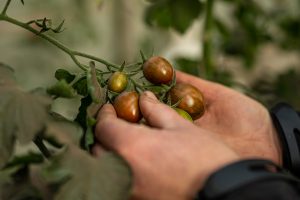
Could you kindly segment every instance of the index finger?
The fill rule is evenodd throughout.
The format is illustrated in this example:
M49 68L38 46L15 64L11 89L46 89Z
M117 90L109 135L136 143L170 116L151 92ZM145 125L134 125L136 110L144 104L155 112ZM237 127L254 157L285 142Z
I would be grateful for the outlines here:
M142 126L130 123L127 122L121 119L117 118L116 112L111 104L105 104L100 110L98 114L96 127L95 131L95 135L98 140L107 148L117 152L121 152L125 145L126 146L143 136L146 128Z

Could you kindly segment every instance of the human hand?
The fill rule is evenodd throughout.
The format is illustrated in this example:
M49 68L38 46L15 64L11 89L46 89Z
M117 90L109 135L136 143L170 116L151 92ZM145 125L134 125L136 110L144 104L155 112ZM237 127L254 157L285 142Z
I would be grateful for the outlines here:
M281 148L276 131L273 126L271 118L267 109L259 103L244 95L219 84L211 82L177 71L177 82L190 83L203 92L206 103L206 113L199 119L195 121L195 124L204 129L208 130L217 135L243 158L258 157L272 160L273 161L278 164L282 164L281 152Z
M94 155L101 156L102 147L98 144L100 143L107 149L115 151L125 159L131 167L134 179L133 186L133 199L150 200L184 200L193 199L196 193L202 186L207 177L216 170L223 166L239 159L237 155L227 146L211 133L182 118L171 108L159 102L152 93L147 92L140 96L140 105L141 111L146 121L151 127L138 124L132 124L118 118L112 105L108 104L103 106L98 115L98 121L95 134L99 142L93 149Z

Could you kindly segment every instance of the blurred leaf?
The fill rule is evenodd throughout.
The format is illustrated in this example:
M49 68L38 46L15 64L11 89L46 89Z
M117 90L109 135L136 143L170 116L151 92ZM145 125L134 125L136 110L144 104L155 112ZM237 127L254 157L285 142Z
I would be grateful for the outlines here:
M5 167L5 168L9 168L17 166L26 166L30 164L36 164L41 163L45 160L44 159L43 155L39 153L29 152L29 153L22 155L18 155L14 157L13 158Z
M87 81L86 77L83 77L81 78L72 85L72 87L76 90L79 95L86 96L88 95L87 82Z
M275 81L274 85L275 87L275 92L278 97L281 101L285 101L296 107L300 110L300 92L299 88L295 89L295 86L299 86L300 84L300 73L294 69L291 69L279 75Z
M104 90L101 86L98 81L95 65L93 62L91 62L89 72L88 70L87 77L87 85L89 94L91 97L94 103L99 104L100 106L105 103L105 94Z
M0 171L0 199L7 200L42 200L39 191L35 188L31 182L29 175L28 168L26 167L14 166L16 167L7 168L3 170Z
M68 83L70 83L74 80L76 76L67 71L68 70L63 69L60 69L56 70L55 74L55 78L60 81L63 80L64 80Z
M90 200L127 200L129 196L131 187L131 174L130 170L124 161L114 154L110 153L104 153L100 158L96 159L90 156L76 147L71 146L63 153L51 159L50 163L43 167L41 175L46 181L52 185L58 185L59 189L55 195L55 200L83 200L81 199Z
M58 121L52 121L47 124L47 128L45 132L45 137L49 143L49 138L50 140L50 144L52 139L53 145L58 147L64 144L74 144L79 146L80 142L80 139L82 135L82 130L79 126L72 122Z
M0 88L3 85L14 85L16 84L14 74L14 69L0 62Z
M66 98L73 98L75 97L77 93L76 92L72 87L72 86L67 83L65 79L63 79L59 81L54 85L47 89L47 93L51 95L53 95L57 97Z
M8 85L1 85L0 88L0 155L0 167L6 163L10 157L14 148L16 138L22 144L26 144L33 140L36 134L41 131L44 127L48 119L47 112L51 102L48 98L45 97L23 92L16 87Z
M158 1L155 1L151 6L147 8L145 16L146 23L150 25L155 25L164 28L172 28L179 32L179 33L183 33L192 25L193 21L197 19L202 10L203 4L198 0L162 0Z
M243 66L250 70L254 65L259 47L266 42L270 41L272 37L268 31L268 26L271 20L266 12L262 8L258 2L251 0L247 1L233 1L234 5L234 19L237 21L232 29L227 28L218 18L215 22L218 31L221 35L221 39L222 47L225 53L229 55L238 56L244 60L244 64Z
M87 76L87 81L88 91L90 96L92 100L92 102L86 109L86 131L84 137L84 145L85 149L89 149L89 148L94 142L93 127L96 123L95 117L98 111L101 107L106 101L106 97L105 93L104 88L101 87L98 80L94 63L91 62L90 67L90 69Z
M283 32L284 36L283 40L281 42L281 46L284 48L289 49L293 49L300 50L300 39L299 34L300 36L300 16L296 16L298 17L286 17L283 19L279 21L279 26Z
M176 61L175 59L177 69L179 69L179 70L193 75L198 76L200 75L200 61L196 60L188 59L189 58L178 57L180 58L176 58Z
M272 80L269 76L269 78L264 75L260 77L256 81L252 86L252 89L256 92L258 96L263 102L267 107L271 107L280 102L286 102L288 103L299 110L300 108L300 90L296 89L295 91L295 86L299 85L300 83L300 72L294 69L289 69L278 75L274 78Z

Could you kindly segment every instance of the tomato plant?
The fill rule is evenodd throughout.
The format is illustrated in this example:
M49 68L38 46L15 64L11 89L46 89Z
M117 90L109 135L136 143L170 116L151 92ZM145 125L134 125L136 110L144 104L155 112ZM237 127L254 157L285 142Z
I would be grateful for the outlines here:
M0 199L44 199L67 200L84 197L88 200L121 200L129 198L132 181L132 175L128 165L117 155L113 153L105 153L99 160L87 154L94 143L94 130L97 112L106 103L113 104L118 117L129 122L137 123L143 118L139 106L139 95L146 90L154 92L161 102L169 105L169 92L174 90L178 93L174 68L165 58L157 56L147 58L141 53L142 60L131 64L115 64L100 58L81 52L73 50L55 39L47 33L58 34L64 30L64 20L55 27L49 18L31 20L25 23L8 16L7 11L12 0L7 0L0 16L0 21L4 21L27 30L66 53L81 71L75 72L59 69L55 72L56 83L46 89L39 89L28 92L22 90L14 78L14 70L0 62L0 139L0 189ZM72 99L80 99L80 105L75 119L69 119L51 109L52 104L59 98ZM194 108L185 109L181 101L176 111L185 118L192 121L189 115L198 117L198 110ZM28 152L23 155L16 154L15 148L20 144L25 145L35 144L39 151ZM199 97L197 91L185 89L182 94L185 98L193 98L198 104ZM31 178L31 174L39 176L35 179ZM33 172L33 164L37 170ZM37 184L34 180L41 180Z

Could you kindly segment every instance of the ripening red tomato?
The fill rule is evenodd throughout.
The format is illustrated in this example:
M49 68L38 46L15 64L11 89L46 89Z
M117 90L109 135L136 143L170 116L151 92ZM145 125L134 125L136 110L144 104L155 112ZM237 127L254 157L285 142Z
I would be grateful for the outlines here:
M169 92L169 94L171 99L171 103L174 104L179 103L177 107L187 112L194 120L199 118L204 114L205 110L205 103L203 95L201 91L200 91L195 87L189 84L183 83L177 83Z
M172 80L174 71L172 65L165 59L161 57L155 56L150 58L143 64L143 73L146 79L152 83L155 84L167 84L171 82Z
M111 76L108 81L108 89L114 92L120 93L126 89L128 83L128 79L126 74L122 72L114 72Z
M116 98L114 101L113 105L116 111L118 117L123 119L129 122L136 123L142 118L142 117L139 106L139 96L137 92L134 91L126 92L127 91L123 92L118 96Z

